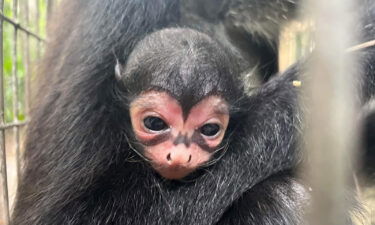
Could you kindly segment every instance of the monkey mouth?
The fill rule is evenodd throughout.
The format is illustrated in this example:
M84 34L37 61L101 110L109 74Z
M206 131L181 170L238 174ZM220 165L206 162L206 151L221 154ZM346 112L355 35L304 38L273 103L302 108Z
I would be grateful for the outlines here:
M166 179L173 180L178 180L183 178L187 176L196 170L196 168L187 167L182 165L174 165L172 166L153 166L154 170L161 176Z

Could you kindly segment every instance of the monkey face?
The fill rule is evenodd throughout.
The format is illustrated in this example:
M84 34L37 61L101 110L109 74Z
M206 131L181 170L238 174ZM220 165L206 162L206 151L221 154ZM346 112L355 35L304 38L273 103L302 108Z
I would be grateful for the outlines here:
M222 141L229 122L229 113L228 106L225 100L218 96L208 96L197 103L190 110L185 116L181 107L178 101L165 92L151 91L142 94L131 103L130 108L130 114L133 130L137 139L143 147L143 153L145 157L149 159L153 168L163 177L169 179L179 179L184 177L195 170L200 166L209 161L211 157Z

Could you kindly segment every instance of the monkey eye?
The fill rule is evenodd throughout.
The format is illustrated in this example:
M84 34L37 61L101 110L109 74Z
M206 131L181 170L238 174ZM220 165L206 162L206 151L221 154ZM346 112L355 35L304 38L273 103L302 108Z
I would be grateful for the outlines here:
M219 125L215 123L210 123L203 125L200 129L200 133L204 135L205 136L212 137L218 134L220 130L220 125Z
M167 124L161 118L153 116L147 116L143 121L145 128L146 128L151 131L161 131L165 130L169 128Z

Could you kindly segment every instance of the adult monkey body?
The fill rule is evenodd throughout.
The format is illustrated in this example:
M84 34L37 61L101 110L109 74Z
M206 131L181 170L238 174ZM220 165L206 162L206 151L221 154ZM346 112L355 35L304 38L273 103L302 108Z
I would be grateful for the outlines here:
M296 92L292 82L298 70L292 67L284 76L275 79L264 85L254 95L246 96L237 75L272 56L254 58L252 51L266 42L274 42L277 35L267 32L269 25L261 25L259 30L243 24L241 17L252 19L250 10L243 14L234 14L242 5L264 7L264 15L279 29L279 24L274 22L295 5L289 1L223 1L214 5L209 1L204 1L204 7L197 11L193 1L182 4L178 1L94 1L68 1L63 21L57 29L55 38L50 44L44 68L45 78L43 89L40 94L43 104L34 112L28 135L25 168L13 217L13 224L214 224L300 224L302 211L301 206L307 198L305 189L287 173L298 164L298 150L294 147L297 136L298 114L295 108ZM222 145L228 141L229 147L224 154L210 155L208 163L221 157L216 163L192 174L191 181L166 181L154 172L149 163L141 160L137 153L159 143L174 142L192 146L201 143L183 135L176 135L151 143L133 134L130 118L132 103L139 103L139 96L161 90L175 98L183 111L184 95L189 88L192 83L191 98L197 97L187 108L187 120L194 107L211 94L225 101L230 120ZM178 24L187 25L214 36L217 41L199 32L187 29L175 29L159 31L140 41L151 32ZM174 74L175 69L198 73L188 73L186 85L183 89L167 82L185 81L180 73ZM190 45L187 68L181 59L185 54L171 54ZM183 172L173 174L157 171L166 178L178 178L187 175ZM234 40L243 40L250 36L257 44L246 46ZM142 102L138 105L156 105L151 102ZM117 80L114 69L118 60ZM209 80L199 80L204 73ZM263 20L254 18L252 25ZM233 20L238 22L236 26L232 25ZM178 90L184 91L180 96Z

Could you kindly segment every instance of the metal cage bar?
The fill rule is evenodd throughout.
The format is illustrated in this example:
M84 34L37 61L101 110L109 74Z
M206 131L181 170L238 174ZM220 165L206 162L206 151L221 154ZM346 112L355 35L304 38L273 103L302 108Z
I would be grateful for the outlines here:
M308 175L308 182L311 186L311 209L306 217L310 225L321 225L325 224L336 225L346 224L350 202L347 197L352 172L351 163L355 152L359 147L358 140L359 130L354 118L358 115L356 111L356 85L355 59L352 54L347 53L347 49L354 43L354 37L352 33L356 19L350 12L355 0L308 0L306 8L315 24L314 34L315 44L315 49L310 57L304 90L305 98L301 99L301 103L308 107L305 123L306 127L304 134L305 147L309 156L308 169L303 173Z
M37 33L33 32L28 29L24 26L10 18L4 15L3 12L0 12L0 16L2 20L7 22L15 27L16 27L20 30L21 30L31 36L32 36L38 40L43 41L45 40L37 34L39 33Z
M40 34L40 27L39 23L40 17L40 13L38 9L36 12L36 18L35 16L36 22L36 33ZM40 59L41 55L41 50L40 52L41 46L41 42L37 40L37 58ZM39 10L40 6L40 1L38 0L36 0L36 6Z
M30 56L30 34L26 32L25 35L25 40L24 53L25 65L24 63L26 73L25 76L25 94L26 96L24 100L25 108L25 112L26 118L28 115L30 110L29 105L30 107L31 95L31 88L30 90L31 83L31 79ZM30 27L29 6L29 2L28 0L24 0L23 4L24 8L24 22L26 25L26 27Z
M16 25L14 28L13 41L12 57L13 56L12 62L13 60L12 69L12 81L13 113L13 119L14 123L18 123L19 111L19 106L18 83L18 64L17 66L18 58L18 28ZM21 161L20 152L20 133L19 126L13 126L14 142L15 146L16 158L17 180L17 183L19 183L20 172L21 170L20 165ZM13 16L16 21L18 20L18 0L13 0Z
M5 142L5 135L4 130L0 130L0 147L1 173L2 183L1 181L2 191L2 210L3 210L2 214L5 225L8 225L10 220L9 205L8 187L7 174L7 170ZM0 125L4 127L4 88L3 90L4 84L4 75L3 64L4 60L3 49L4 49L3 42L3 23L4 19L0 17ZM4 7L4 0L0 0L0 10L2 14Z

